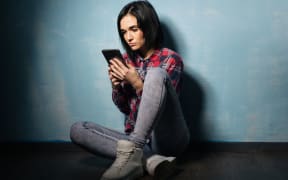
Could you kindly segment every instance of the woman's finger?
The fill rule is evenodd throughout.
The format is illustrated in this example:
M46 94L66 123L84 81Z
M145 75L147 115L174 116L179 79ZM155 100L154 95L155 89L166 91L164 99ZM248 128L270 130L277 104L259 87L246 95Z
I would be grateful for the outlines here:
M121 72L116 66L112 65L111 66L111 73L113 73L115 75L119 78L119 77L123 78L123 73L121 73Z
M125 70L124 70L120 68L119 67L119 66L112 64L111 63L111 68L113 72L119 76L122 76L120 77L124 78L126 74Z
M128 71L128 68L124 65L123 64L121 61L116 58L115 58L111 60L111 64L114 65L115 69L116 70L120 73L125 76Z
M117 58L112 59L115 61L113 62L116 62L118 66L122 69L127 69L127 65L126 67L123 62Z
M120 80L123 80L124 79L123 76L122 76L118 74L113 71L111 73L112 76Z

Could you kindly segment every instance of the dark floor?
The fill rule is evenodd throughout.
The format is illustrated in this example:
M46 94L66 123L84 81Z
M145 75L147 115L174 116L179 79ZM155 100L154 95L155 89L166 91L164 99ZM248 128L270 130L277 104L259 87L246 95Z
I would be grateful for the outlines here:
M91 179L95 180L99 179L104 170L108 167L111 161L94 155L75 147L71 144L54 147L47 145L39 147L39 146L24 145L25 147L18 145L9 146L8 148L2 144L0 148L6 150L1 153L1 173L0 178L4 180L17 179L21 180L25 179L34 180L85 180ZM168 179L184 180L188 179L197 180L269 180L288 180L288 153L286 150L268 151L262 149L252 150L246 150L228 152L220 150L209 152L188 152L177 160L176 164L178 168L182 169L176 176L167 178ZM164 173L161 169L158 172L161 177L171 170L165 170ZM153 178L146 175L140 180L148 180Z

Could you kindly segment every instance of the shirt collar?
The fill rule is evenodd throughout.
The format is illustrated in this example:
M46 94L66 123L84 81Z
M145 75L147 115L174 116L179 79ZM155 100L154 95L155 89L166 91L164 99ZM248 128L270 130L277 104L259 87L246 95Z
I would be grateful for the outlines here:
M139 54L137 54L137 58L140 62L149 61L155 61L155 59L156 61L155 56L158 57L159 57L159 56L161 52L161 50L159 49L155 49L151 56L150 57L146 59L142 58Z

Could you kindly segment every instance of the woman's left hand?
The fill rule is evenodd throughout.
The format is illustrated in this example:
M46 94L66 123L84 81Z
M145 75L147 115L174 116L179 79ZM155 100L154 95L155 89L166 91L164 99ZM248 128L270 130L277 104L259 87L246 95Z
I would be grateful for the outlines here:
M126 67L121 61L116 58L113 58L110 62L110 69L112 70L111 73L117 79L126 81L130 84L135 88L137 92L141 91L143 87L143 82L135 68L135 67L129 64L128 63Z

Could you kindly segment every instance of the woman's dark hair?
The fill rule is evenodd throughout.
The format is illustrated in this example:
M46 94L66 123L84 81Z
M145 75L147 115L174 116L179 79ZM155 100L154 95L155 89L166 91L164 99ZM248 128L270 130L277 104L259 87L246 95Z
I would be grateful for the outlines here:
M126 42L121 31L120 26L120 22L125 15L130 14L134 16L137 20L138 26L143 32L145 40L145 44L144 45L146 49L156 48L160 48L162 44L163 40L163 35L159 19L157 14L155 10L151 4L148 1L144 0L140 0L131 2L130 3L123 7L118 16L117 24L119 36L120 36L121 42L127 53L129 57L133 60L135 57L135 52L131 50L129 46Z

